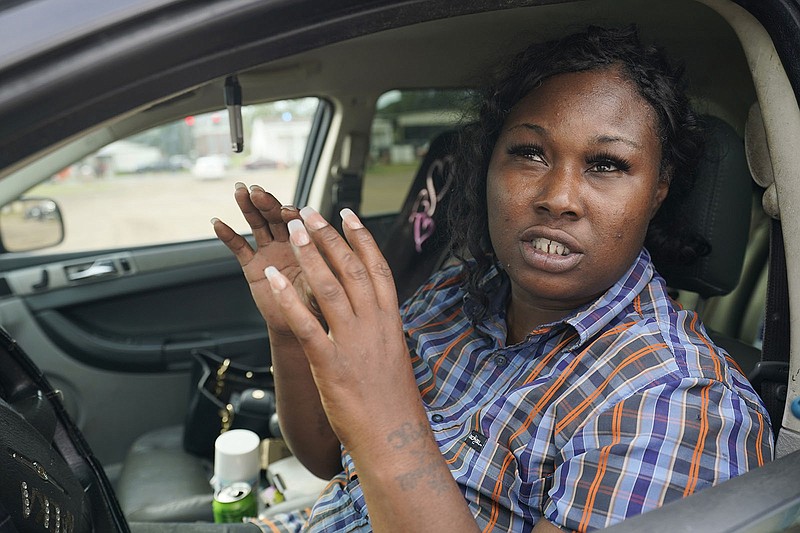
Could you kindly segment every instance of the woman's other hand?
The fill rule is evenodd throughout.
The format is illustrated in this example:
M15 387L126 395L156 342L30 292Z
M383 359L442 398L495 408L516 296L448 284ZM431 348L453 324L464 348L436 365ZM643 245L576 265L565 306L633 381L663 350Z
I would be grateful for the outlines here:
M255 251L248 241L219 219L212 219L214 230L217 236L233 253L241 266L255 302L272 333L291 336L291 331L282 313L278 311L264 273L266 266L273 266L281 272L295 289L300 301L316 316L320 316L315 310L308 285L290 246L287 224L290 220L299 218L299 212L296 208L284 206L271 194L256 184L249 189L242 183L236 183L235 200L252 231L256 246Z

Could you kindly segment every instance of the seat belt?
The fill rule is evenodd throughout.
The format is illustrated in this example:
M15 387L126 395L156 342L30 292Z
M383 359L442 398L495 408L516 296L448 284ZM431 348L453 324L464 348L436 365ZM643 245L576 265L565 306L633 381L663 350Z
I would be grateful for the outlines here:
M337 213L347 207L359 215L362 196L363 174L363 165L366 160L369 147L369 136L356 132L351 132L343 139L340 157L340 162L337 172L339 178L333 186L332 194L333 200L332 223L337 230L341 232L341 220Z
M333 186L332 194L333 206L330 224L343 236L342 220L339 214L343 208L350 208L356 215L360 216L361 195L362 187L362 176L354 172L341 173L338 183L337 181Z
M787 397L789 370L790 337L788 281L781 222L774 217L771 221L769 260L765 318L761 361L757 363L750 377L751 383L763 400L772 421L773 431L776 438L781 425Z

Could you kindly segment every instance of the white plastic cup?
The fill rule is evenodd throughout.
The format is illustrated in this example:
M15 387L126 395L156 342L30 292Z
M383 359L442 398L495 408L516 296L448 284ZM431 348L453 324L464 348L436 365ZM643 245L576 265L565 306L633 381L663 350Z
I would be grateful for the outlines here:
M215 442L214 477L211 482L216 490L236 482L247 482L256 490L260 472L260 437L254 432L244 429L234 429L221 434Z

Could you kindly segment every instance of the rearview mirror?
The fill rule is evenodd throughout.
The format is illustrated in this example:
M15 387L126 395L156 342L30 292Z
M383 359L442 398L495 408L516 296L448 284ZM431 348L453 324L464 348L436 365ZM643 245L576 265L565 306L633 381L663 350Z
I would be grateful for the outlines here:
M0 208L0 243L5 252L26 252L54 246L62 242L64 235L64 227L59 207L54 200L46 198L23 198L12 202Z

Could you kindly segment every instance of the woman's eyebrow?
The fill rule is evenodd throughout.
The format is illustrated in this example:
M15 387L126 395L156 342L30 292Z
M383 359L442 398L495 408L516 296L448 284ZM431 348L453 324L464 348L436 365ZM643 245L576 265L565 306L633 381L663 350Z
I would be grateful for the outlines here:
M643 145L629 138L621 136L605 135L597 135L592 141L593 144L607 144L622 143L636 149L641 149Z
M548 136L547 130L543 127L539 125L531 123L522 123L510 127L507 131L511 132L517 129L522 128L533 131L543 136Z

